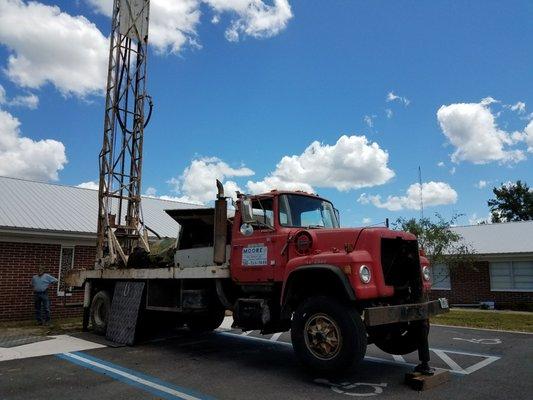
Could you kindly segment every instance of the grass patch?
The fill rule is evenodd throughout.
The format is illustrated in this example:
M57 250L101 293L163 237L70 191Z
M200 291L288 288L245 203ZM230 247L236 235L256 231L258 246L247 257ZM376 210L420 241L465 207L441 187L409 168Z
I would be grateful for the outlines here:
M73 317L69 318L53 319L49 325L37 325L34 320L12 321L0 323L0 336L5 336L25 334L41 336L62 334L81 330L82 324L82 317Z
M453 309L448 312L431 318L431 323L445 325L470 327L528 332L533 332L533 313L523 312L507 312L499 311L473 310Z

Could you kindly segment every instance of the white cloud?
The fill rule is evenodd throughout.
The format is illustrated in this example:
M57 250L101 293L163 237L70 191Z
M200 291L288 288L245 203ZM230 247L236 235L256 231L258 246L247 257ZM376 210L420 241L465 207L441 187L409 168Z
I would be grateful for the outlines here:
M260 182L248 182L247 186L250 191L255 193L267 191L273 189L298 189L313 192L313 186L335 188L341 191L384 184L396 174L388 166L388 153L379 147L377 143L370 143L365 136L350 136L342 135L334 145L323 144L317 141L308 146L302 154L283 157L277 165L275 170Z
M91 181L87 181L89 182L83 182L77 185L77 187L86 189L99 190L99 185L97 182Z
M46 5L36 2L25 3L21 0L3 0L0 4L0 43L8 47L10 51L5 72L12 81L23 87L38 88L49 82L56 86L60 92L66 95L73 95L83 96L103 91L105 80L108 42L95 25L82 16L72 16L61 11L59 7Z
M533 120L528 123L528 124L524 130L524 137L525 141L528 146L528 152L529 152L533 153Z
M385 108L385 113L387 118L390 119L391 119L393 115L393 111L389 108L387 108L386 110Z
M145 196L147 196L151 197L156 196L157 190L153 187L148 187L145 192Z
M369 224L373 221L371 220L373 219L366 217L362 219L362 223L365 225Z
M440 167L445 167L445 163L441 161L439 162L438 162L437 166Z
M488 106L495 103L499 103L500 101L493 98L494 97L489 96L484 98L480 101L480 104L484 106Z
M217 191L216 184L216 178L224 183L225 193L228 196L234 195L235 191L240 190L239 186L233 181L224 181L229 177L244 177L253 175L255 173L250 169L245 167L233 168L218 158L212 157L192 160L190 164L178 178L173 178L168 182L173 185L175 191L182 195L181 201L188 201L204 203L215 200Z
M0 85L0 105L9 106L16 106L25 107L33 110L37 108L39 103L39 98L35 94L31 93L24 95L18 95L11 99L8 99L6 92L2 85Z
M522 114L524 113L526 109L526 105L524 102L520 101L519 101L516 103L511 105L507 105L503 106L505 107L520 114Z
M287 27L288 22L292 17L291 8L287 0L274 0L272 5L260 0L151 0L150 16L149 41L160 53L178 53L184 45L191 45L195 47L199 47L197 40L197 29L200 22L201 12L200 8L202 3L208 4L215 13L210 22L217 25L221 19L221 14L226 13L231 15L230 25L224 33L228 41L238 41L241 36L249 36L257 38L265 38L274 36ZM97 11L110 17L112 12L112 0L87 0Z
M402 104L407 107L410 103L410 100L405 97L400 96L395 94L392 91L388 93L386 98L386 102L392 102L396 101Z
M32 93L30 93L26 95L18 95L11 99L9 103L10 106L16 106L25 107L33 110L37 108L39 104L39 97Z
M0 176L6 176L37 180L58 180L58 171L62 170L67 162L64 145L58 141L50 139L35 141L29 138L21 136L19 120L7 112L0 109Z
M369 195L364 193L359 197L358 201L363 204L371 204L379 208L384 208L393 211L397 211L405 209L416 210L420 210L420 183L413 183L406 191L405 196L388 196L386 201L382 201L380 195ZM456 191L447 183L430 181L422 184L422 196L424 207L452 204L456 203L458 196Z
M363 119L365 123L368 127L373 128L374 124L374 122L373 122L376 117L376 115L365 115Z
M523 151L506 148L514 143L510 134L498 128L495 118L488 106L490 102L484 98L480 103L458 103L441 106L437 112L437 118L443 133L455 148L451 158L453 162L469 161L475 164L483 164L493 161L498 161L502 163L518 162L525 159Z
M479 189L482 189L486 187L488 183L486 180L479 180L478 182L474 184L475 187Z
M0 5L0 44L7 46L9 52L5 73L17 85L28 88L38 88L48 83L53 84L64 96L73 95L81 97L103 93L106 78L109 41L94 24L83 16L73 16L61 11L59 7L46 5L35 1L27 2L20 0L1 0ZM274 36L284 29L292 16L288 0L275 0L271 5L259 0L152 0L150 12L149 45L159 53L178 53L184 46L199 47L197 31L201 15L201 4L206 3L216 12L215 21L222 12L231 14L230 26L226 31L226 37L233 42L246 35L258 38ZM112 0L86 0L97 12L111 17ZM36 106L36 95L18 99L19 105Z
M489 224L491 224L491 214L489 213L487 217L483 218L484 217L478 217L477 213L473 213L469 218L468 222L469 222L470 225Z
M224 12L228 12L235 15L232 19L229 26L225 32L226 39L230 41L238 41L242 35L246 35L256 38L266 38L274 36L286 28L288 22L293 16L288 0L273 0L272 5L260 0L204 0L205 3L209 4L218 15Z
M307 183L301 182L286 181L279 177L270 175L264 178L263 180L255 182L251 181L248 181L247 186L248 191L255 194L260 193L265 193L275 189L278 190L296 191L299 190L310 193L314 193L313 187Z
M150 8L149 45L155 49L158 53L172 53L176 54L186 45L191 45L198 48L197 39L197 27L200 21L200 0L182 0L178 1L166 0L151 0ZM86 0L93 6L96 11L111 18L113 0Z

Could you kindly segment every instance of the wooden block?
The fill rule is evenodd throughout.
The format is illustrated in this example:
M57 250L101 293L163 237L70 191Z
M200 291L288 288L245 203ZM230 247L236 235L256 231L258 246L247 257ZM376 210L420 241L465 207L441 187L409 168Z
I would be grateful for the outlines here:
M449 381L450 379L450 374L448 371L444 371L436 371L432 376L424 375L418 372L407 373L405 376L405 383L415 390L422 391L427 390Z

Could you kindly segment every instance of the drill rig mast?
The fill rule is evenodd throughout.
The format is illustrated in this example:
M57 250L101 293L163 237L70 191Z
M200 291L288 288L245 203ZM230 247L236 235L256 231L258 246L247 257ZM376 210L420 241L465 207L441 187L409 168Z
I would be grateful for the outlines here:
M143 136L144 128L151 117L152 107L151 99L146 93L146 67L149 15L149 0L114 0L110 44L103 143L100 155L99 202L96 266L100 268L111 266L126 266L130 254L135 247L141 247L149 252L146 230L143 225L141 203L141 187ZM149 101L149 113L145 120L145 100Z

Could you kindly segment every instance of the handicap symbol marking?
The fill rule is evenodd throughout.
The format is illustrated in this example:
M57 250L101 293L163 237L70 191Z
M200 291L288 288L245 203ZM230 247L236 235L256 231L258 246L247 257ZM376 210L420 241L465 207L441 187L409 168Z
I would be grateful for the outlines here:
M465 341L477 344L493 345L502 343L501 339L495 338L483 338L479 339L471 338L473 339L461 338L453 338L453 340L456 340Z
M387 383L374 383L356 382L352 383L348 382L335 383L331 382L326 379L315 379L314 382L322 385L329 386L334 392L350 396L364 397L375 396L379 394L383 393L383 389L387 386Z

